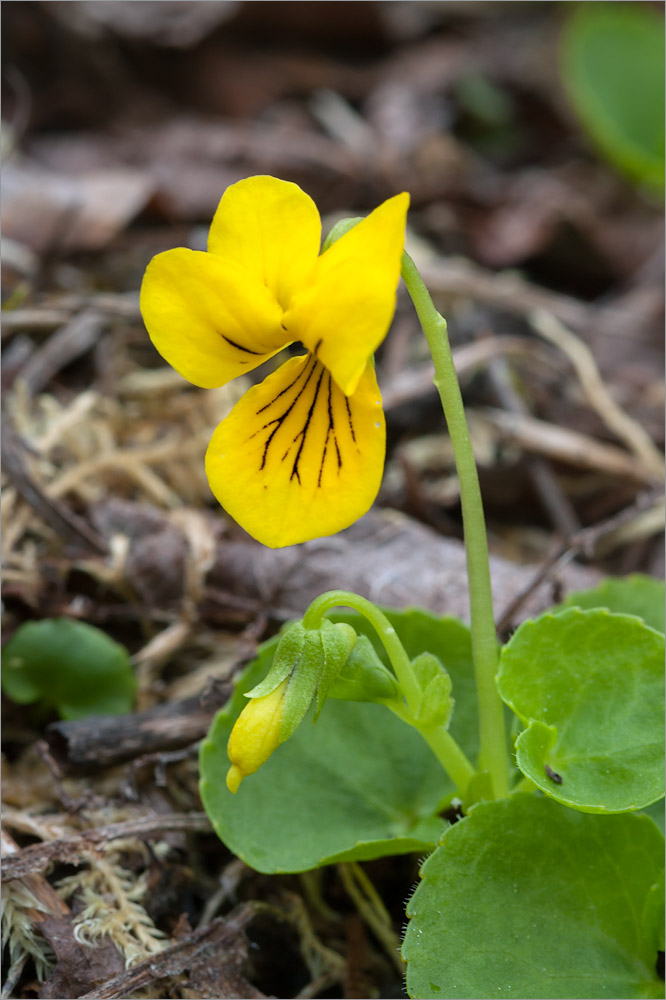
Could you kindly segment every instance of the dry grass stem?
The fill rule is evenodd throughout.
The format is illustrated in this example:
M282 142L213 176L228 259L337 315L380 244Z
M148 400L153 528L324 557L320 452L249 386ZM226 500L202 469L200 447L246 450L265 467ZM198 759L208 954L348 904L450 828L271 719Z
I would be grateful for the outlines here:
M665 467L663 457L644 428L617 404L603 380L593 355L583 341L567 328L553 315L544 311L537 311L530 317L531 325L537 333L564 353L572 363L584 391L590 403L608 427L644 465L648 476L663 481Z

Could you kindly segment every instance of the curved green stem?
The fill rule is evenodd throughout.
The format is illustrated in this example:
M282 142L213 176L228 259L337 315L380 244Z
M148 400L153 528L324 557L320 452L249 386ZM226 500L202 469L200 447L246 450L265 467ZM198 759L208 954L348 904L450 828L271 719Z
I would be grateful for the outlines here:
M311 603L302 620L304 627L314 629L319 627L325 613L333 608L347 606L357 611L370 622L376 631L386 651L406 701L383 702L396 715L419 732L463 795L475 770L451 734L443 727L421 724L417 718L422 696L421 688L413 670L409 657L389 620L372 602L354 593L343 591L331 591L319 596Z
M347 606L359 612L373 625L385 648L411 712L416 713L421 699L421 689L413 672L409 658L393 627L385 616L372 602L354 593L339 590L328 592L318 597L311 603L302 620L305 628L318 628L325 613L333 608Z
M402 276L415 308L433 358L435 370L435 384L439 393L454 452L460 488L469 585L471 630L479 713L480 745L479 766L490 773L496 798L508 795L509 761L505 733L503 709L495 681L498 663L498 650L495 630L485 522L477 470L466 421L462 399L448 339L446 323L435 308L429 293L410 257L405 253L403 257Z

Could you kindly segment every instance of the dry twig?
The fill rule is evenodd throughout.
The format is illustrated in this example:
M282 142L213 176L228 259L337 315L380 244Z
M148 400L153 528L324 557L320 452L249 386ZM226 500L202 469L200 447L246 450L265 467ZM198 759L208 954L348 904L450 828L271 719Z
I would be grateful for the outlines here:
M654 473L646 468L644 463L615 446L600 442L590 436L522 414L512 413L492 408L485 408L479 411L501 434L527 450L568 464L639 483L648 484L654 482Z
M264 994L254 988L242 975L241 969L246 957L246 943L242 932L254 915L254 907L246 904L225 917L216 919L206 926L192 932L155 955L136 964L129 970L108 980L104 985L93 991L83 994L82 1000L113 1000L128 996L158 980L181 975L189 969L191 979L195 970L201 974L206 966L210 975L218 979L218 991L215 995L221 1000L234 997L263 998Z
M583 529L560 545L556 546L528 583L510 602L497 620L496 628L500 635L509 628L532 595L545 581L554 577L580 552L592 556L599 542L615 533L621 528L631 524L648 512L658 509L663 527L663 496L659 496L654 492L647 492L638 497L636 503L605 520Z
M84 831L76 836L61 838L25 847L15 853L2 858L2 882L19 878L31 873L42 871L55 860L75 864L80 863L81 853L113 840L130 838L151 839L162 837L166 831L209 832L211 823L205 813L177 814L154 815L135 820Z
M541 458L535 456L528 459L527 469L542 505L549 515L555 527L566 537L570 536L580 529L580 523L574 508L562 489L550 465ZM492 385L503 407L510 412L529 417L529 412L522 398L515 389L511 377L511 372L505 358L497 357L488 366L488 375Z
M2 463L6 473L22 497L57 534L71 542L75 542L99 554L106 554L107 549L103 539L86 522L58 500L48 495L28 469L25 459L26 448L19 436L14 432L5 417L2 429Z

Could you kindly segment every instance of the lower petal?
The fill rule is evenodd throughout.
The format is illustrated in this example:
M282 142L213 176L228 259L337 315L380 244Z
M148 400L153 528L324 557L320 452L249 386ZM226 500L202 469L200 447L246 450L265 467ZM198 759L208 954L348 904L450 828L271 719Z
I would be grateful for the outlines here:
M289 360L263 382L249 390L214 433L206 455L206 471L212 491L225 510L252 536L269 547L277 548L336 533L366 513L378 493L383 469L385 449L385 423L374 369L369 363L353 396L345 397L325 367L310 354Z

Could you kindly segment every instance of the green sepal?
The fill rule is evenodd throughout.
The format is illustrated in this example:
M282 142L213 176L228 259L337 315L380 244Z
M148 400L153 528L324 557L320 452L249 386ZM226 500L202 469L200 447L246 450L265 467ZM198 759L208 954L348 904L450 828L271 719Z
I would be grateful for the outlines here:
M363 217L354 217L352 218L346 218L339 221L332 227L325 239L322 246L322 253L329 249L331 245L343 236L361 222L363 221Z
M454 704L454 700L451 696L452 685L450 676L437 656L428 652L424 652L412 660L412 668L421 689L421 701L416 713L416 720L425 725L435 725L447 728L450 720Z
M343 667L352 651L358 637L352 626L345 623L335 623L323 618L319 631L323 659L317 693L317 700L314 718L315 723L329 694L331 686Z
M381 703L392 701L400 697L400 687L393 673L383 664L368 637L360 634L344 665L328 691L328 696L340 700Z
M307 712L313 700L322 675L324 659L321 635L318 630L305 630L297 663L290 677L284 701L279 733L281 742L287 740L294 732Z
M332 684L347 660L357 638L356 633L352 626L323 619L317 629L307 629L300 620L286 625L279 638L270 670L264 679L245 695L250 698L264 697L272 692L289 676L289 682L285 697L280 727L280 739L282 743L291 736L307 712L316 694L317 702L314 721L318 718Z
M285 626L280 635L269 672L259 684L246 694L246 698L253 698L264 697L277 688L296 667L300 661L307 631L300 620Z

